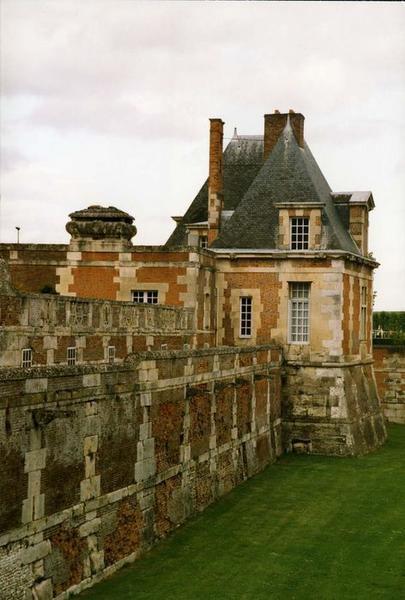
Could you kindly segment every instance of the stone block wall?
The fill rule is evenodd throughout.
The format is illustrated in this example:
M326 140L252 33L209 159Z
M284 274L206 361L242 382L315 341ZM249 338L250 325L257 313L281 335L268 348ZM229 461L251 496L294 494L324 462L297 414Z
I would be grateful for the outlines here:
M285 366L282 394L283 447L288 451L298 451L328 455L356 455L366 453L373 450L385 442L386 434L384 419L378 396L371 362L354 364L326 363L313 364L295 363L291 361Z
M374 370L378 389L385 417L390 421L400 423L405 423L405 346L385 346L375 345L373 349L374 365Z
M3 600L62 599L102 579L128 561L132 561L194 513L201 510L244 480L261 470L281 453L280 371L281 355L277 347L264 346L242 349L228 348L187 351L134 354L122 365L87 365L71 367L37 367L28 373L21 369L3 369L0 374L0 585Z

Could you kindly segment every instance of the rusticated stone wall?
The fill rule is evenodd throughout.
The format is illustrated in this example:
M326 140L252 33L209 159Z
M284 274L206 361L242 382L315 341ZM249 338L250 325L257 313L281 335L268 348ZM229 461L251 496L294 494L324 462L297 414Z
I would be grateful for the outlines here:
M358 455L374 450L385 442L386 434L384 419L378 396L371 362L354 364L302 364L289 361L285 368L283 380L282 399L283 447L288 451L297 451L328 455Z
M22 369L3 369L0 373L0 577L1 600L60 599L91 585L138 556L197 511L201 510L242 481L261 470L281 453L280 388L280 351L275 347L263 346L240 349L230 348L136 354L131 355L124 364L38 367L28 373Z
M400 423L405 423L405 346L385 346L375 345L373 349L374 365L374 370L378 389L385 417L390 421Z

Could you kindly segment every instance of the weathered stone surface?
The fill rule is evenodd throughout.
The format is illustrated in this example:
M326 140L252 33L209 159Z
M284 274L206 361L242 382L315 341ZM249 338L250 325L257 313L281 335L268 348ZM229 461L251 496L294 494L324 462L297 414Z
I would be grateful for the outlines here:
M385 416L390 422L405 423L405 346L379 346L374 347L373 355L375 360L374 365L374 369L378 390Z
M32 563L39 560L43 558L48 554L49 554L51 550L51 543L47 540L33 546L28 546L22 555L22 561L23 565Z
M53 592L52 583L51 579L47 579L37 584L33 587L32 592L33 600L52 600L53 596Z

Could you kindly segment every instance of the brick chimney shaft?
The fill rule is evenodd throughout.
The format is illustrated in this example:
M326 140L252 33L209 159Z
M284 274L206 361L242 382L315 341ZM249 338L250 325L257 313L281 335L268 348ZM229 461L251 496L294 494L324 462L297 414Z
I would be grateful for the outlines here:
M214 241L218 235L221 219L223 200L223 130L223 120L216 118L210 119L209 163L208 201L208 244Z
M288 113L280 113L276 111L272 114L264 114L264 148L263 157L265 161L276 144L278 139L286 125L288 116L290 117L290 124L293 130L296 140L300 147L304 147L304 116L300 113L296 113L292 111Z
M210 119L210 130L209 153L209 187L211 192L216 193L222 193L223 189L222 163L223 143L223 128L224 122L220 119Z

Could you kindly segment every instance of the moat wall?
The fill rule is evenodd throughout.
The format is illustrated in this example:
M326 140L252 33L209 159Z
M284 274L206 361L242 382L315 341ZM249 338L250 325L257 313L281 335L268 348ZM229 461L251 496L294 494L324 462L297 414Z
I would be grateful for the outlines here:
M126 562L132 561L194 513L203 509L244 480L261 470L281 453L280 352L276 347L263 346L242 349L228 348L140 354L129 356L125 363L117 365L48 366L29 369L5 369L0 372L0 441L2 461L0 467L0 588L3 600L66 598L110 574Z
M374 365L374 370L378 389L384 414L388 421L400 423L405 423L405 345L386 345L388 346L375 345L373 349Z

